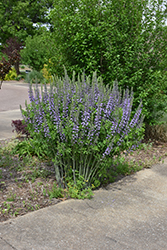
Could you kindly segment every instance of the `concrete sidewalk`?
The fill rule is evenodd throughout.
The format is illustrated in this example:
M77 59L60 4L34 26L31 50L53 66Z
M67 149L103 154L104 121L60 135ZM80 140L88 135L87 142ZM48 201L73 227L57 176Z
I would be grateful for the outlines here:
M110 185L106 189L102 189L94 192L94 198L90 200L70 200L62 202L56 205L33 212L26 215L0 224L0 250L52 250L59 249L64 250L68 249L79 250L104 250L123 250L127 249L134 250L158 250L167 249L167 160L165 163L153 166L152 168L143 170L131 176L123 178L121 181Z

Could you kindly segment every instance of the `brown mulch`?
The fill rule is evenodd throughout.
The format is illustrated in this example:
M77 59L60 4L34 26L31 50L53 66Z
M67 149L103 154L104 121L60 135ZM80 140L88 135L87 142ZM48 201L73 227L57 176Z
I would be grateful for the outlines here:
M57 198L50 199L47 190L51 190L53 186L53 183L57 183L56 182L53 165L44 162L35 164L35 159L29 167L25 169L23 164L19 161L18 156L16 156L5 160L7 159L0 158L2 162L0 162L0 222L23 215L29 212L33 211L59 203L59 202L68 198L64 198L56 199ZM142 150L138 150L126 156L126 160L132 164L137 164L146 167L150 167L155 164L161 161L161 163L166 156L167 158L167 143L157 142L159 141L154 141L150 147L145 144L145 146ZM0 141L0 147L4 147L9 140ZM34 172L34 168L36 168L36 172ZM45 172L46 174L45 178L44 178Z
M143 149L141 150L137 150L127 156L126 159L128 162L132 162L135 164L141 165L145 164L144 165L145 168L150 167L154 164L161 163L163 162L163 158L164 160L167 156L167 143L165 142L156 141L152 141L149 147L148 144L149 146L148 142L145 142L145 145Z
M29 212L33 211L56 204L68 198L54 198L50 199L47 191L51 191L54 183L56 182L53 165L46 163L36 163L32 162L32 166L24 168L24 164L21 164L17 156L7 159L0 158L0 222L23 215ZM10 140L0 140L0 147L4 147L6 144L6 142L10 142ZM35 173L34 171L35 167L36 169Z

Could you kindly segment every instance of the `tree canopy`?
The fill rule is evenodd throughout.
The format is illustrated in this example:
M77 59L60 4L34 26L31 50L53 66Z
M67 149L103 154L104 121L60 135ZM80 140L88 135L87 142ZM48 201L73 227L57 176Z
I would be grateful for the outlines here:
M37 29L36 25L39 24L39 25L48 23L47 22L47 15L48 11L52 6L52 0L29 0L31 1L25 0L1 0L0 3L0 43L4 44L6 40L10 38L11 37L18 37L20 41L23 41L29 35L34 35Z
M55 52L54 49L54 45L53 45L51 40L52 40L50 32L47 31L43 29L43 33L39 35L38 34L31 37L30 36L26 38L25 43L26 46L25 47L21 52L22 62L32 66L32 68L38 71L40 71L43 67L43 65L47 63L50 57L51 58Z
M103 77L105 84L112 84L116 79L121 87L133 87L135 99L136 108L142 98L143 101L143 110L147 121L151 122L155 121L157 115L160 115L160 111L163 110L162 106L162 102L166 79L164 75L167 62L166 49L167 34L164 33L164 29L166 14L166 6L162 7L162 1L149 0L114 0L110 1L106 0L55 0L54 7L50 13L51 20L56 43L59 47L65 61L68 72L74 71L79 72L85 71L88 75L96 70ZM160 39L163 34L164 39Z

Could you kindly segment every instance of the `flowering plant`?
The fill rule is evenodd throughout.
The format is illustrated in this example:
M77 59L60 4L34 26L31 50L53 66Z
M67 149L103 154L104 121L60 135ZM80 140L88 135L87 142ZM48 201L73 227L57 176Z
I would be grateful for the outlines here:
M38 144L33 144L40 146L45 154L53 160L55 167L56 178L60 186L66 179L69 172L73 174L74 183L76 183L76 173L83 176L88 186L91 184L96 176L97 180L111 163L110 159L126 150L131 150L135 149L141 140L143 133L142 123L143 119L142 112L141 103L132 117L133 92L127 89L123 92L118 89L118 85L114 84L112 89L108 86L104 86L101 77L97 78L96 73L94 73L92 79L83 75L75 80L75 72L71 81L65 72L64 79L54 78L49 88L41 86L41 92L37 84L34 92L30 84L29 91L29 98L31 103L28 106L26 103L26 110L21 109L23 117L30 135L33 139L38 141ZM71 167L72 171L68 171Z

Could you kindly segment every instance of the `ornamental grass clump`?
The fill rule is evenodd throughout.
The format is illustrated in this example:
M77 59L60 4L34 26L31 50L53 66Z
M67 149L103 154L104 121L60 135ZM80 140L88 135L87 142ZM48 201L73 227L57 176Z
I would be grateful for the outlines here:
M132 114L133 92L127 89L124 91L119 90L118 85L114 83L113 88L104 85L101 78L94 73L92 79L84 75L78 76L77 81L74 73L72 80L68 77L66 71L63 79L54 78L49 87L45 86L41 86L41 92L37 84L33 92L32 85L29 88L29 94L30 104L26 106L26 110L21 109L23 117L31 138L32 147L40 147L43 156L47 156L54 162L56 178L60 186L65 184L68 185L67 180L72 177L75 185L78 178L83 177L85 181L84 183L85 187L99 181L105 172L111 165L112 160L115 155L119 155L122 151L132 150L136 148L140 142L143 134L142 122L143 122L141 103L133 116Z

